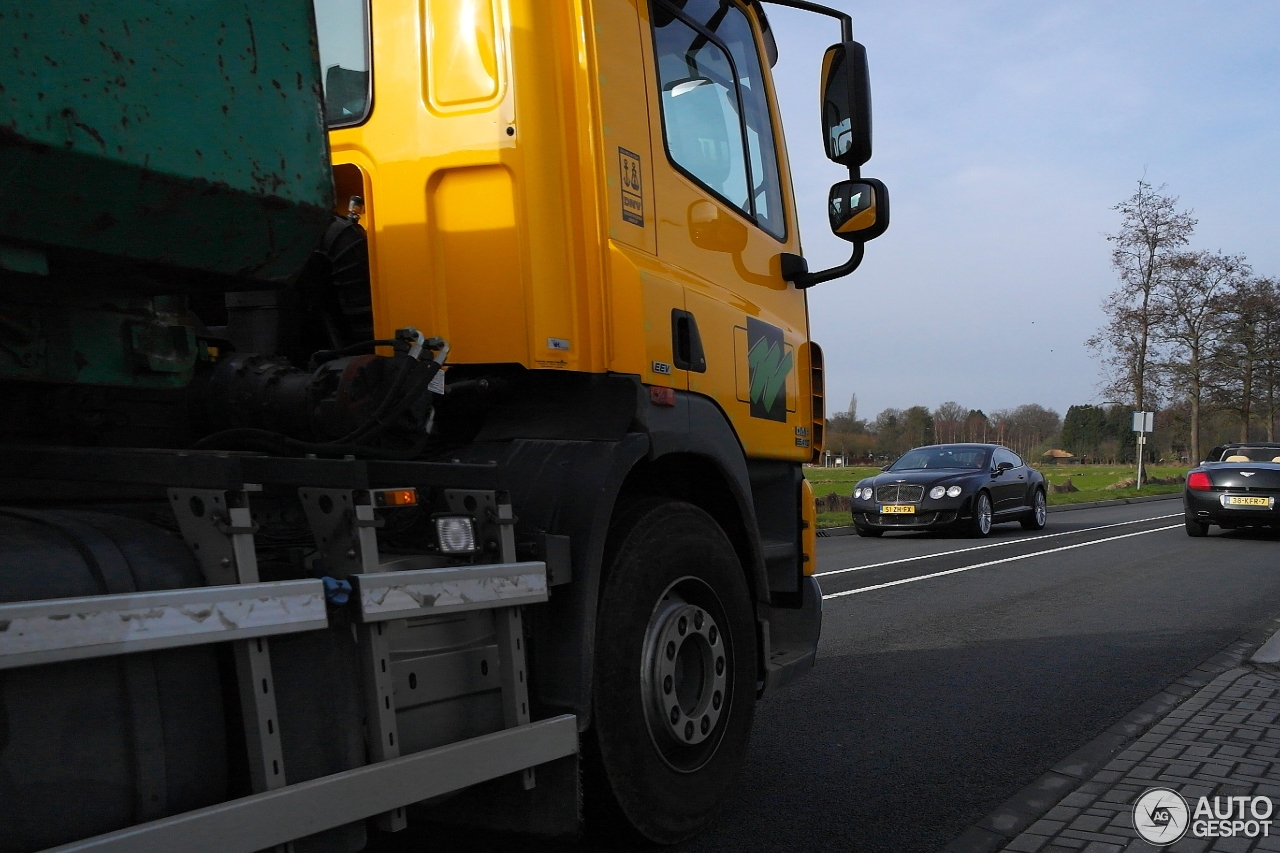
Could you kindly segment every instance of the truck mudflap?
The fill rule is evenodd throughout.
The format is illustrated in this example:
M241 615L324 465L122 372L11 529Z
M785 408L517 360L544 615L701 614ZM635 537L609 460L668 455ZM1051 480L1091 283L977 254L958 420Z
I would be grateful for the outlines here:
M801 579L801 606L797 608L777 608L761 605L762 641L766 644L765 675L761 697L770 695L813 668L822 625L822 595L817 580L809 575Z
M159 487L207 584L173 589L13 601L0 606L0 672L223 643L232 649L251 794L207 806L99 827L93 837L62 836L59 851L258 851L369 819L388 832L406 827L406 806L506 776L525 791L537 788L536 766L577 760L579 723L572 713L534 720L529 699L523 609L549 601L546 562L517 559L512 509L503 491L441 488L454 518L469 512L475 537L492 544L497 561L452 562L438 553L379 553L375 507L407 497L414 489L392 488L358 460L303 460L241 455L66 449L41 449L43 467L23 465L22 475L58 480L119 476L123 482ZM284 674L273 667L273 644L308 636L346 636L359 651L350 689L364 706L366 764L331 773L290 775L288 729L307 726L276 701ZM259 575L257 502L262 491L294 494L303 507L323 577L263 581ZM424 711L423 702L456 701L484 698L486 711L469 729L441 727ZM424 645L430 634L473 624L474 618L485 619L484 638L462 647ZM484 466L422 465L420 486L436 477L456 484L460 471ZM10 514L48 525L54 512L10 509Z

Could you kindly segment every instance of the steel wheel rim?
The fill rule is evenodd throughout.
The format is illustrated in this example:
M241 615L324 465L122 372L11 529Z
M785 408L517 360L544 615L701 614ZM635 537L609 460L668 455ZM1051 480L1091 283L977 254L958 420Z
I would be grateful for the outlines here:
M1044 525L1046 520L1047 513L1046 500L1045 495L1041 492L1037 491L1035 501L1035 518L1038 525Z
M670 769L683 773L694 772L706 764L719 746L731 701L732 645L724 633L723 612L712 589L696 577L684 577L671 584L657 602L650 617L643 646L640 685L646 724L653 745Z
M978 505L978 511L979 529L981 533L985 535L990 531L992 524L992 512L989 498L984 494L979 496Z

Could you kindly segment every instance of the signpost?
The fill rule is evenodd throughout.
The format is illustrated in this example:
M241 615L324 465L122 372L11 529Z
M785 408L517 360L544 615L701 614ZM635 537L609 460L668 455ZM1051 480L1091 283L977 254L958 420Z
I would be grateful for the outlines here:
M1137 489L1141 489L1143 482L1143 466L1146 438L1146 434L1154 431L1154 412L1133 412L1133 431L1138 433L1137 442Z

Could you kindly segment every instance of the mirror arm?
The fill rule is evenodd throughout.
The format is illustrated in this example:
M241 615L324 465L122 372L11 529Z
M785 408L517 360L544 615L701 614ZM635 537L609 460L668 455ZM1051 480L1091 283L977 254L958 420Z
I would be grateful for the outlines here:
M840 21L842 30L842 41L849 42L854 40L852 19L850 15L835 9L807 0L764 0L764 2L803 10L836 18Z
M807 262L802 256L784 252L781 256L781 274L784 279L793 283L797 289L806 289L820 283L846 276L855 271L863 260L865 249L865 243L857 242L853 244L852 254L848 261L839 266L813 273L808 272Z

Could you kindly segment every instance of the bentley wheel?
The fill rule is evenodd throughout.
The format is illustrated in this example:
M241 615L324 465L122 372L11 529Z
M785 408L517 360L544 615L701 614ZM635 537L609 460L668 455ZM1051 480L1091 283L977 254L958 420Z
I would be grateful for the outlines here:
M975 499L972 517L969 524L969 536L976 538L986 537L990 533L992 525L992 506L989 494L984 491L979 493Z
M1024 530L1041 531L1047 524L1047 503L1045 493L1037 488L1034 494L1032 511L1020 521Z
M753 716L756 680L755 628L751 600L741 564L725 533L709 515L690 503L651 499L629 509L614 527L606 553L607 574L598 613L593 693L592 756L611 801L605 811L620 814L644 839L661 844L674 844L695 834L711 820L729 791L744 758Z
M1210 524L1197 521L1192 516L1184 516L1185 529L1188 536L1195 537L1202 537L1207 536Z

